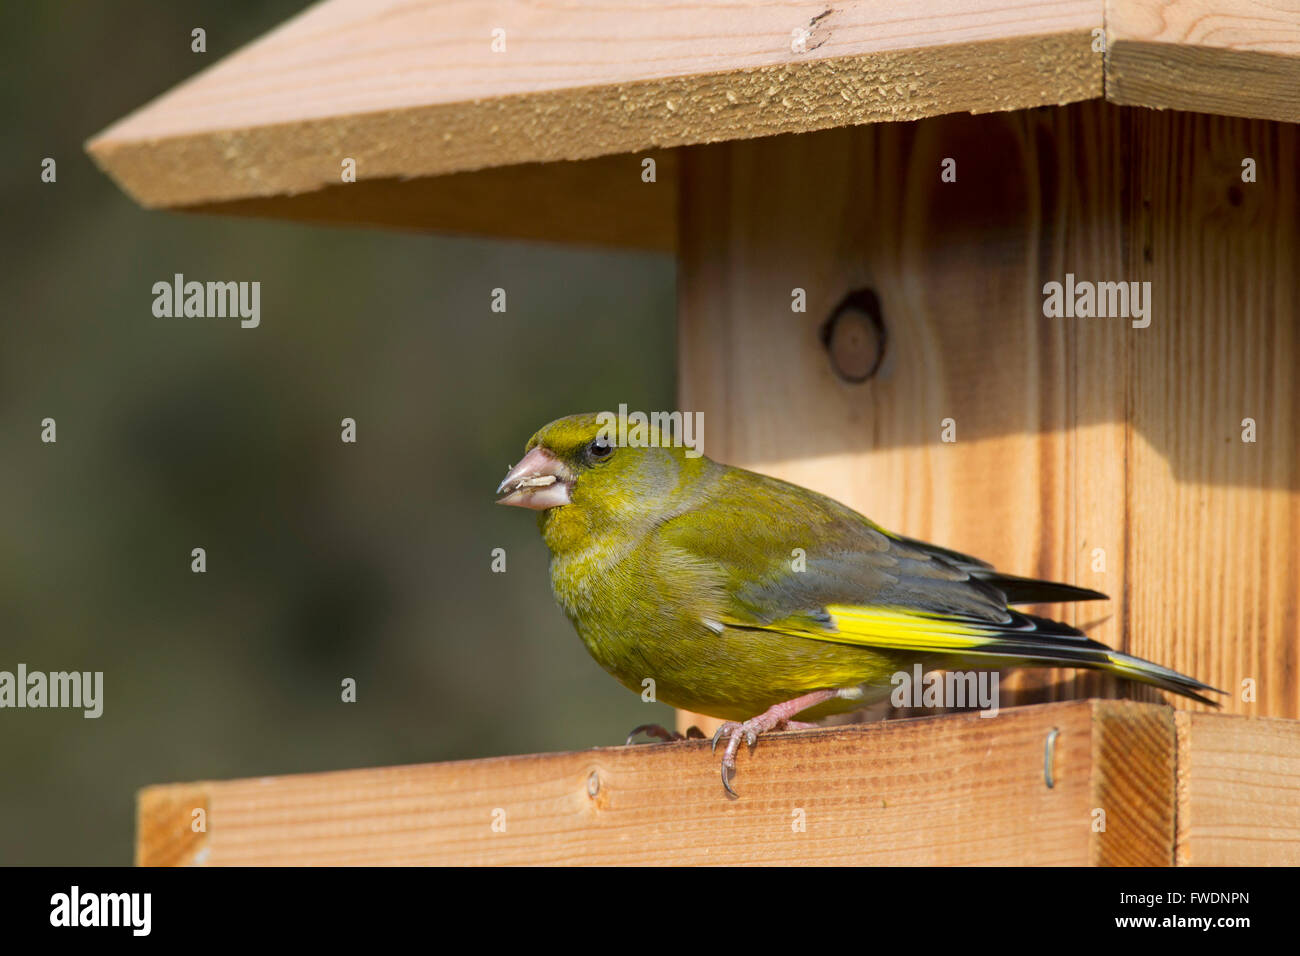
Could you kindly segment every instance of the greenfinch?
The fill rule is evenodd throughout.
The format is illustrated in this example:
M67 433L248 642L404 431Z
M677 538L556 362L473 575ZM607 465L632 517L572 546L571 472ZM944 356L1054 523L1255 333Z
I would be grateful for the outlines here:
M1012 605L1102 599L1104 594L1078 587L1004 574L974 558L887 531L846 506L814 491L692 454L652 427L637 444L618 442L605 414L564 417L539 429L497 489L499 503L535 509L550 559L553 595L597 663L623 684L639 693L651 678L658 701L726 720L713 741L726 740L721 769L723 785L731 795L738 745L771 730L811 726L805 722L863 707L890 696L893 674L914 668L1062 666L1102 670L1206 702L1210 686L1157 664L1115 651L1070 626L1015 610Z

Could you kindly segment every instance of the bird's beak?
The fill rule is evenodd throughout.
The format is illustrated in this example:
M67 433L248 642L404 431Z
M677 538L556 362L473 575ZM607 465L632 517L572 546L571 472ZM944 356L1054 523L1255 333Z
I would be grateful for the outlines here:
M526 454L522 460L510 470L497 489L498 504L519 506L536 510L543 510L571 503L568 470L550 452L540 446L536 446Z

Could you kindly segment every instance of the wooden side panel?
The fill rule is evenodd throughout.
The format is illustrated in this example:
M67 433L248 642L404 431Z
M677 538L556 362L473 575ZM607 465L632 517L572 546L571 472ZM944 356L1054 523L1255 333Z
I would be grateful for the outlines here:
M1176 716L1178 727L1178 805L1177 860L1179 865L1246 866L1300 866L1300 721L1179 712Z
M1125 110L1125 120L1132 124L1132 173L1126 274L1151 284L1152 324L1130 334L1129 566L1129 651L1192 674L1229 692L1227 712L1278 717L1300 717L1300 305L1300 137L1295 126L1202 115ZM1243 159L1255 161L1257 182L1242 182ZM1244 442L1246 418L1254 421L1255 442Z
M715 864L848 865L880 864L1085 865L1099 861L1149 862L1172 858L1172 843L1157 826L1128 832L1120 822L1164 811L1133 802L1148 800L1146 784L1169 770L1163 791L1173 793L1172 767L1151 728L1164 710L1148 706L1082 700L1013 710L991 719L966 714L764 737L755 751L743 753L735 783L741 797L728 800L720 785L717 760L704 742L599 749L583 752L220 782L205 785L210 808L205 861L209 865ZM141 794L141 819L151 819L190 798L184 786L150 788ZM1052 788L1044 782L1045 742L1055 728ZM1100 800L1112 822L1108 833L1093 832L1094 809ZM1103 849L1122 835L1124 851ZM142 862L166 862L165 858L141 852Z

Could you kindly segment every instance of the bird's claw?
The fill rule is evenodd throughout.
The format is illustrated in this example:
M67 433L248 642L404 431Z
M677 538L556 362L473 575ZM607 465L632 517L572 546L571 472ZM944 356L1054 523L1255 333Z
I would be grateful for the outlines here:
M738 798L738 794L732 787L730 783L730 774L733 768L729 768L728 764L724 761L721 766L721 776L722 784L726 792L733 798Z
M727 722L719 726L711 739L711 750L716 753L716 748L719 742L724 736L730 741L732 737L741 734L751 749L756 746L759 733L764 729L753 726L752 720L744 723Z
M628 734L625 744L629 746L633 744L635 738L640 734L644 734L650 737L654 737L667 742L673 742L691 739L703 739L704 735L700 729L693 725L689 727L684 735L675 731L671 731L659 724L644 724L636 727Z
M725 738L727 742L721 762L721 777L724 788L731 797L739 796L729 782L736 769L736 756L741 740L745 741L751 750L756 746L759 734L765 729L756 718L742 723L726 722L716 730L711 742L711 751L716 754L717 744Z
M627 736L625 745L632 745L636 737L641 734L665 741L671 741L684 739L681 735L658 724L641 724L631 730Z

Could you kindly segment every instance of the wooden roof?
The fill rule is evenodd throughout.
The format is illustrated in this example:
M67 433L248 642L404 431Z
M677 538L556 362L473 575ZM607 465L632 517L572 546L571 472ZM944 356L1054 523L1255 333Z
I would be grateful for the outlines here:
M594 0L325 0L116 123L88 143L90 155L137 201L148 207L195 207L229 212L528 235L527 216L567 209L573 238L661 248L671 243L671 216L646 201L637 157L659 148L958 112L1007 110L1105 97L1119 103L1300 121L1300 0L875 0L844 2ZM635 228L605 219L610 202L642 215ZM355 158L359 183L339 187L342 158ZM588 160L565 171L523 165ZM1095 29L1106 29L1108 53L1095 52ZM493 52L493 30L504 29L505 52ZM490 200L482 212L470 207L474 196ZM484 177L475 171L516 167Z

